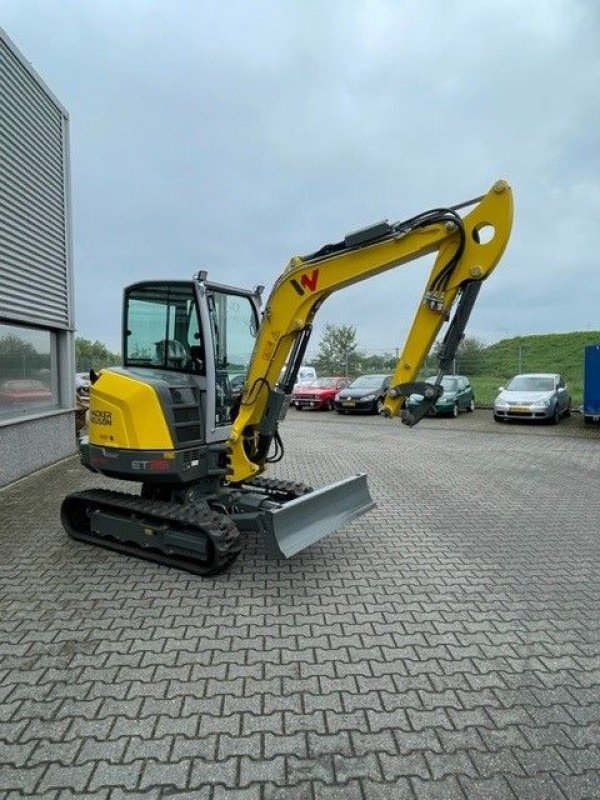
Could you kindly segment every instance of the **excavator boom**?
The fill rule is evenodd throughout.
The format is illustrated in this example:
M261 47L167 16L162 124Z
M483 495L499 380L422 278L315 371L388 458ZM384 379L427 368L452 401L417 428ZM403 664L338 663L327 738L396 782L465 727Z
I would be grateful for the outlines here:
M243 481L263 470L287 392L291 389L306 346L315 314L326 298L335 291L432 253L437 254L411 328L395 368L384 408L386 417L399 414L408 391L394 387L413 386L423 363L444 323L448 321L458 293L465 292L461 322L462 330L469 316L464 314L466 304L472 306L477 293L472 288L488 277L500 259L509 240L513 216L512 192L505 181L499 180L484 197L469 202L475 207L462 219L456 208L436 209L395 224L384 222L349 235L341 242L326 246L311 255L293 258L274 286L266 305L249 367L240 409L232 428L230 440L230 473L232 482ZM278 378L287 361L289 366L281 387ZM248 443L256 442L253 450Z

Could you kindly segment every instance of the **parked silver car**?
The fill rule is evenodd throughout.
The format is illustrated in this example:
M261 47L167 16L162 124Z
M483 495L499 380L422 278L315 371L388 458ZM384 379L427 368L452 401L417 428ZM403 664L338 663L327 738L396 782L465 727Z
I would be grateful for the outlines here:
M512 378L506 387L500 387L500 393L495 400L493 409L494 419L498 422L509 419L531 419L544 420L557 424L561 418L569 415L571 408L571 398L570 393L562 376L555 373L532 373L518 375Z
M90 384L90 371L86 372L79 372L75 374L75 381L76 389L82 387L89 388Z

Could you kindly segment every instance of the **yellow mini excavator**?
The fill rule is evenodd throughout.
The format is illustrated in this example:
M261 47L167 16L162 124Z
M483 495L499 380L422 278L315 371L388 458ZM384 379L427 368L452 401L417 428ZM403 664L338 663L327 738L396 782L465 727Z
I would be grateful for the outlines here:
M123 366L91 375L89 438L81 443L81 461L91 472L140 484L139 494L96 489L71 494L62 502L61 519L66 530L73 538L205 575L215 574L231 564L240 551L242 532L259 532L275 555L289 557L336 530L374 505L363 473L320 489L263 476L266 467L284 456L279 426L306 349L316 311L332 292L429 254L436 254L426 287L388 390L382 414L388 417L400 414L404 423L414 425L441 396L441 378L450 368L481 284L498 262L509 240L513 216L512 193L506 182L498 181L486 195L452 207L438 208L396 223L382 222L353 233L306 256L293 258L276 282L261 316L261 285L250 291L208 281L206 272L200 272L190 281L145 281L125 288L123 319ZM450 322L441 349L438 383L418 383L418 372L444 322ZM233 394L229 375L246 371L243 393ZM402 408L409 394L420 393L425 401L410 413ZM463 218L457 211L470 208Z

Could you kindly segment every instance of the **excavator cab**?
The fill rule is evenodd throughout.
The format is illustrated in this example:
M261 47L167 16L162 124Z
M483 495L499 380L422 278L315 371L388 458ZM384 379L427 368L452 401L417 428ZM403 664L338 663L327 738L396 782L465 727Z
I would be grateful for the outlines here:
M126 288L124 298L123 362L125 370L131 370L133 375L147 375L167 383L185 378L200 399L200 421L206 442L223 442L228 439L236 405L229 377L247 371L254 348L259 321L260 293L206 282L199 277L196 281L142 282Z

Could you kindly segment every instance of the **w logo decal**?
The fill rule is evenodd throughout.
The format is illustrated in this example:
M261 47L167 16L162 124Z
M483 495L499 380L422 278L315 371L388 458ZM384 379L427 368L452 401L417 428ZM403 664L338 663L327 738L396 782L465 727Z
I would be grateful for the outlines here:
M317 288L319 275L319 269L315 268L310 275L307 273L303 273L300 278L299 282L295 279L291 279L291 284L298 294L303 295L305 294L305 289L311 292L315 292Z

